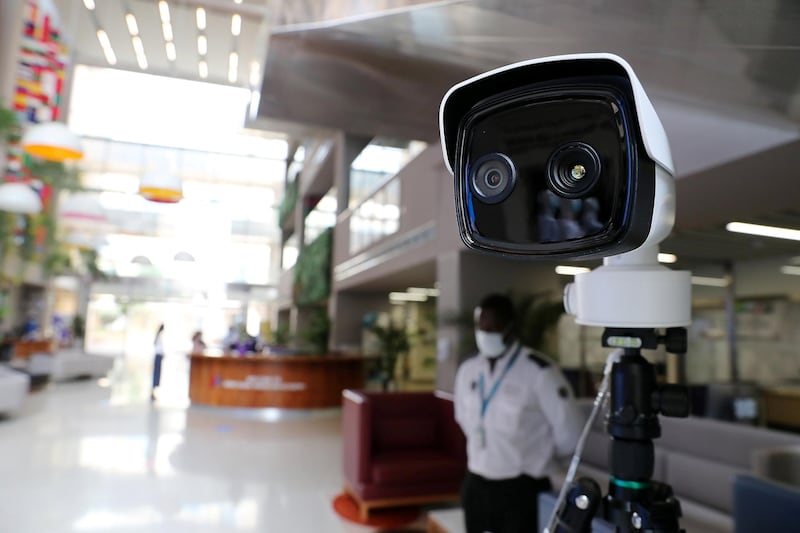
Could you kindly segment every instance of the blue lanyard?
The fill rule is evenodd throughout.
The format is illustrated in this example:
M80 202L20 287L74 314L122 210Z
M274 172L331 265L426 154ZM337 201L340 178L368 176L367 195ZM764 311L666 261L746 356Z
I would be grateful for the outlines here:
M498 379L490 391L488 397L485 397L484 393L485 389L484 376L482 372L479 380L479 392L481 400L481 419L483 419L488 408L490 402L493 398L503 380L508 373L510 369L514 364L521 350L521 345L519 345Z

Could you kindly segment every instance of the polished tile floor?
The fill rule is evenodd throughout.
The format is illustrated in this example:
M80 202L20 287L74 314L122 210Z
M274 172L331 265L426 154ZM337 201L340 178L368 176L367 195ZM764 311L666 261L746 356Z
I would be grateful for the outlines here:
M0 531L12 533L103 532L259 532L360 533L372 530L343 521L332 511L331 500L342 486L340 416L337 410L287 415L274 411L219 410L189 406L186 398L188 367L183 358L165 362L163 388L156 403L148 402L150 361L119 361L108 379L54 384L30 396L22 412L0 422L0 472L3 480L0 501Z

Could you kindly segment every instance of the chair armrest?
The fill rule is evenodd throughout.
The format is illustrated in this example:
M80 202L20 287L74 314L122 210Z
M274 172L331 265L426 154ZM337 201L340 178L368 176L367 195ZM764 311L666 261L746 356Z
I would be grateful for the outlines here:
M360 392L347 389L342 392L342 422L344 475L346 480L351 486L360 483L368 482L370 478L369 473L369 466L371 462L371 408L369 400L366 395Z
M758 533L765 531L798 532L800 528L795 518L796 511L800 506L800 490L796 487L750 475L737 475L734 481L734 520L736 533Z

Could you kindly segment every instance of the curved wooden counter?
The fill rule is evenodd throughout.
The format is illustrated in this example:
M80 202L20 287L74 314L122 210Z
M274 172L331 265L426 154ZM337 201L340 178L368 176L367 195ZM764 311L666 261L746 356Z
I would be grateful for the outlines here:
M332 355L262 355L240 356L231 355L215 356L191 354L191 362L189 396L192 403L228 407L247 407L312 408L339 407L341 403L341 390L348 388L364 388L364 364L367 359L360 356Z

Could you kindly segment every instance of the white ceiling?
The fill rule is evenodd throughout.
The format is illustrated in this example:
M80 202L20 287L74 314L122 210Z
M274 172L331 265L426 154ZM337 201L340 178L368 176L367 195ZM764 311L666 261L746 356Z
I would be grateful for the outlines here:
M235 10L243 15L238 84L247 87L251 61L261 61L264 73L259 118L253 125L285 127L299 133L314 128L341 129L352 133L436 140L438 103L451 84L485 70L523 59L575 52L607 51L619 54L631 63L646 88L668 132L683 197L679 202L679 219L685 232L712 229L700 238L687 232L686 248L718 258L736 251L738 240L714 248L721 221L739 212L756 219L787 212L800 201L800 56L800 3L792 0L467 0L456 1L372 0L246 0L240 7L231 0L170 0L178 58L174 63L167 61L156 0L131 0L127 2L137 19L150 66L147 71L198 80L195 11L201 5L208 10L209 81L227 83L227 58L233 46L229 20ZM106 64L90 16L80 0L53 0L62 11L68 35L74 37L75 63ZM108 32L122 68L138 70L124 18L126 1L96 0L98 20ZM781 222L800 227L800 215L791 213Z
M228 68L229 54L235 50L239 55L237 80L233 85L249 88L250 66L255 60L262 68L267 49L270 13L268 0L246 0L240 5L231 0L167 0L176 51L176 61L168 60L157 0L94 0L96 8L91 13L80 0L53 0L61 16L65 37L74 55L72 62L97 66L109 66L97 37L96 24L107 32L117 60L116 68L140 71L125 16L129 12L135 16L148 64L147 73L199 80L199 64L201 57L198 51L197 39L200 32L196 20L196 9L201 6L205 11L207 26L204 32L208 41L207 63L208 75L207 81L228 84ZM231 19L235 13L241 16L241 32L238 39L231 34Z

